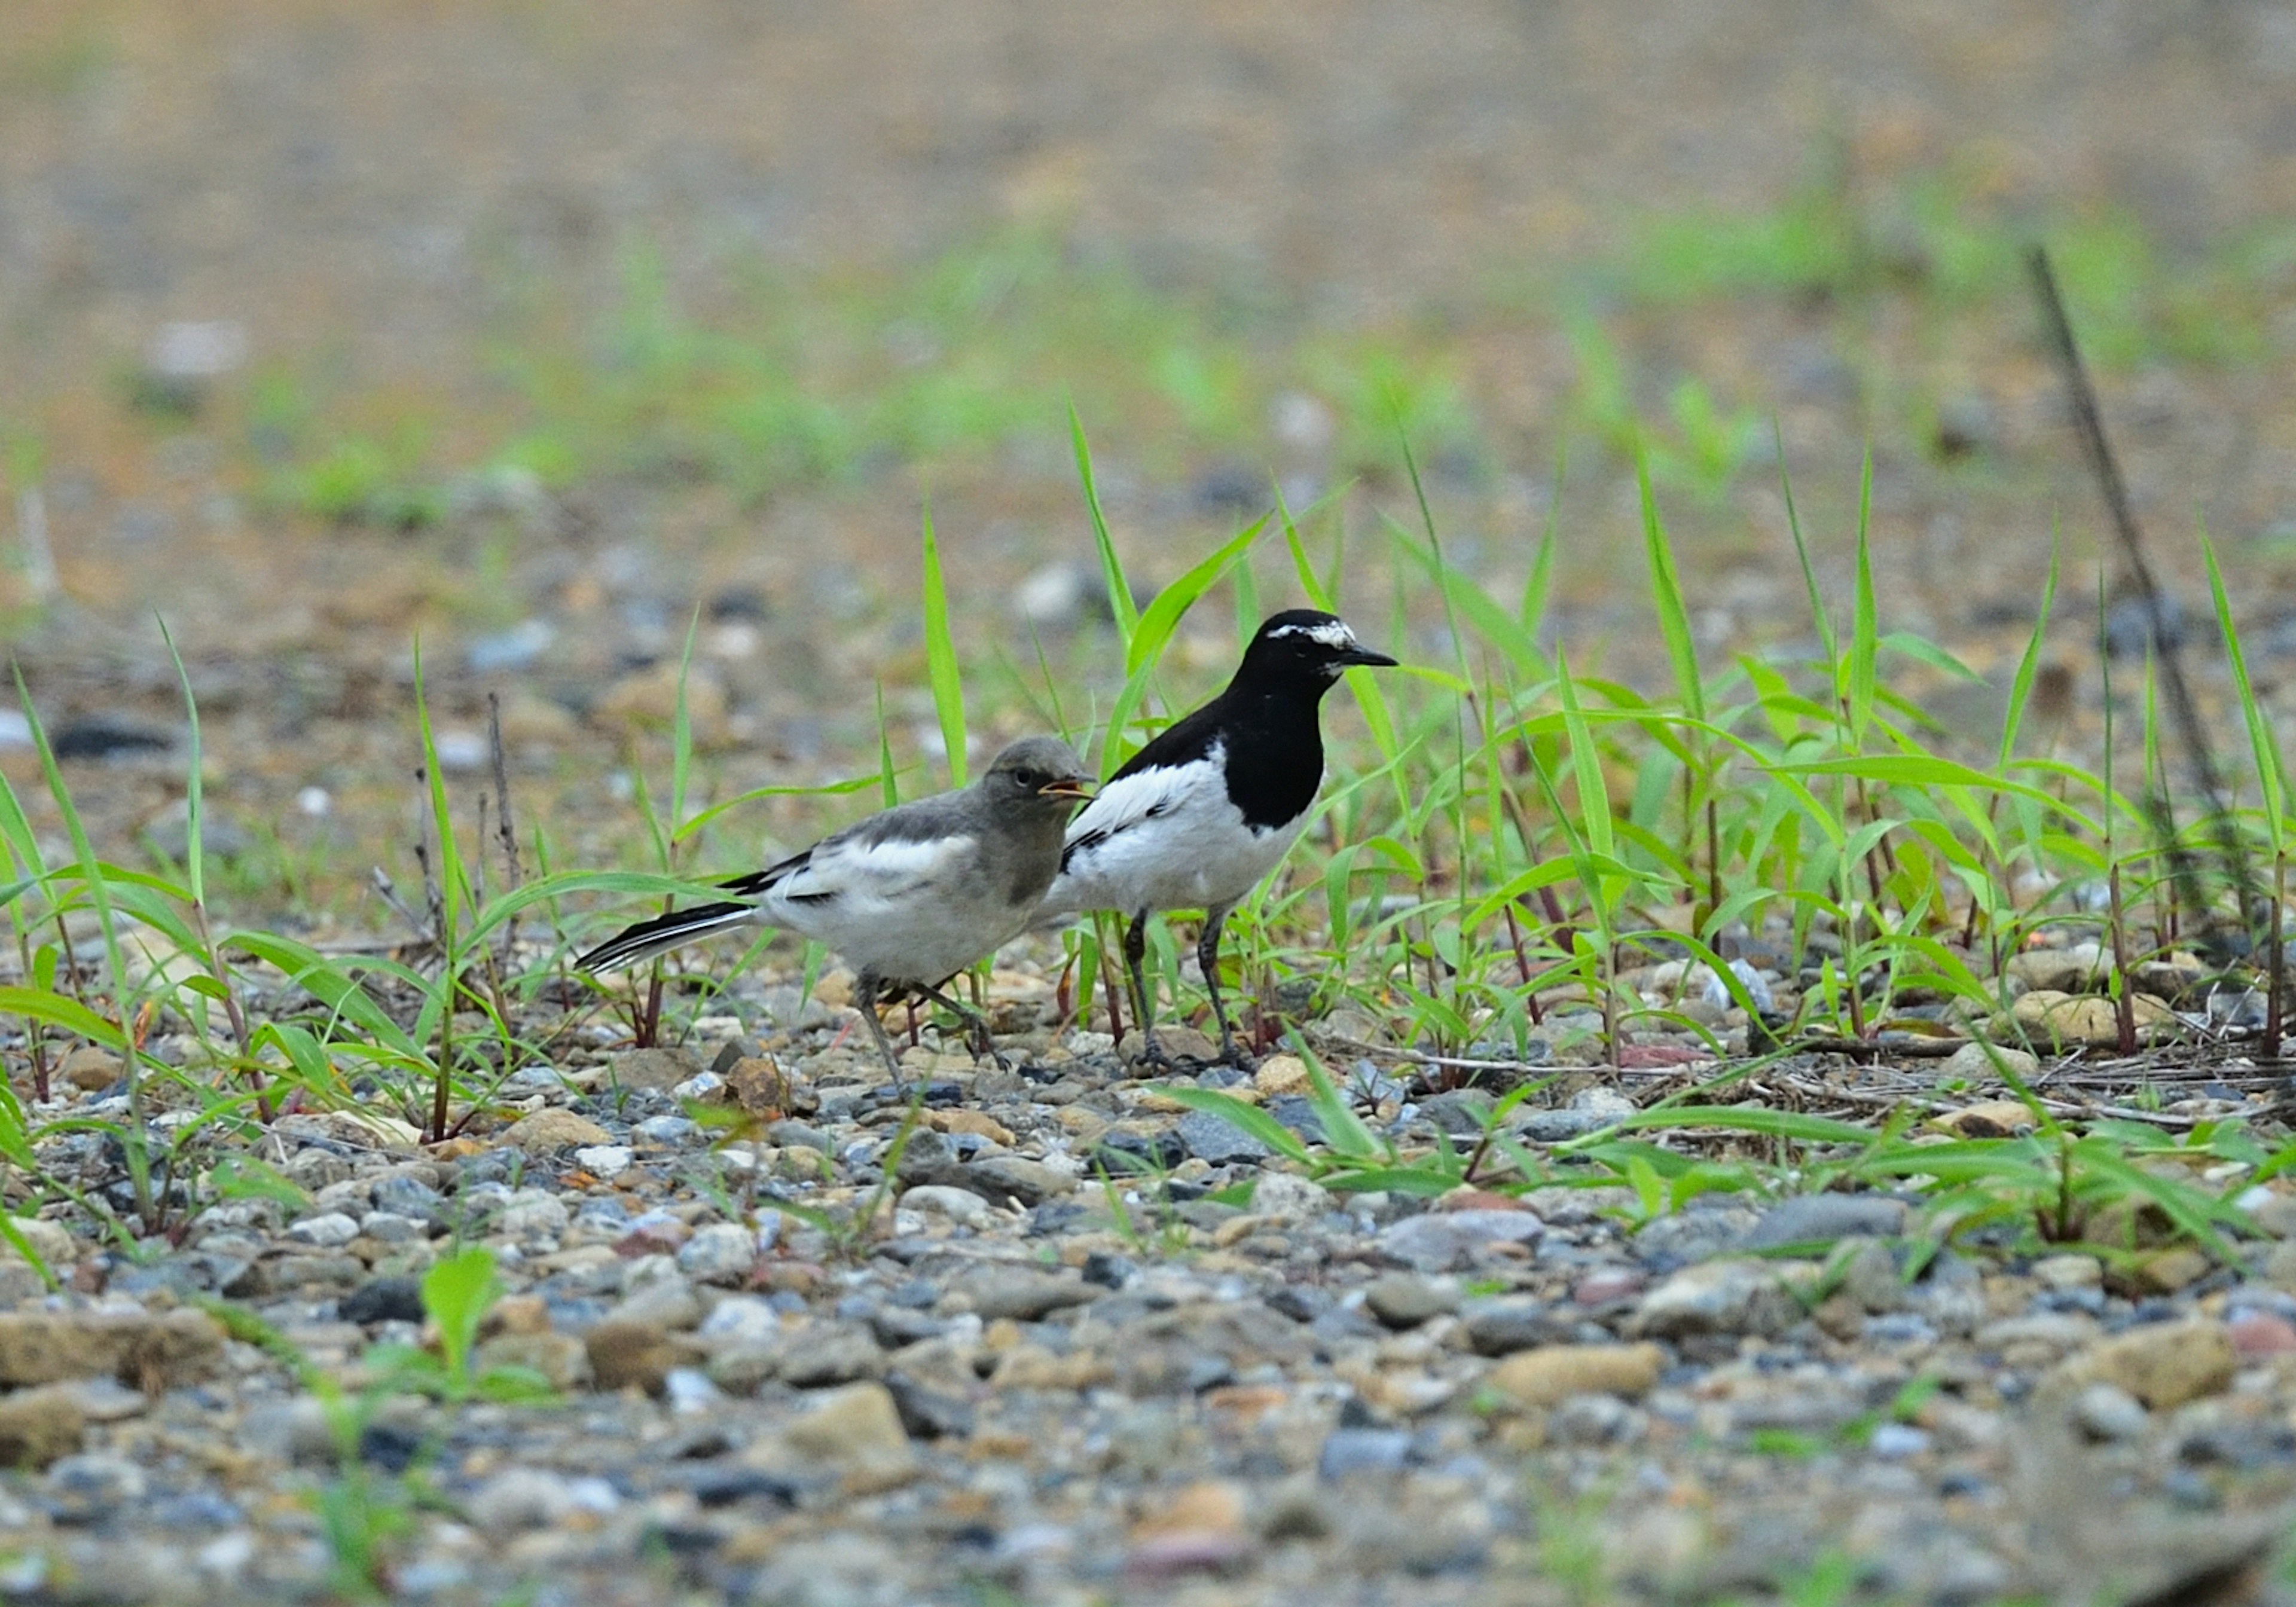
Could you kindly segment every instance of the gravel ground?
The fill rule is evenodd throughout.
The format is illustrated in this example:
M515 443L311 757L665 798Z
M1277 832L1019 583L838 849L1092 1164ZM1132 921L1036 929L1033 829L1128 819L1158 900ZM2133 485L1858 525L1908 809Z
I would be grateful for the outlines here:
M283 1115L258 1147L298 1195L224 1199L129 1258L63 1207L27 1230L64 1284L51 1295L20 1261L0 1269L0 1446L25 1468L0 1482L0 1576L11 1602L294 1601L324 1596L335 1562L320 1514L357 1480L428 1493L377 1554L393 1600L455 1603L1499 1603L1787 1596L1794 1600L2259 1600L2296 1492L2296 1193L2251 1189L2246 1269L2174 1250L2134 1267L1947 1249L1907 1275L1923 1215L1886 1193L1704 1197L1632 1233L1628 1191L1547 1186L1513 1198L1463 1187L1439 1198L1328 1191L1252 1139L1134 1078L1104 1035L1047 1029L1052 989L1024 943L988 991L1016 1070L913 1045L924 1104L914 1127L858 1035L837 972L803 1005L789 979L738 982L678 1048L627 1050L625 1030L593 1021L554 1062L518 1070L462 1137L427 1149L387 1116ZM208 1314L220 1298L354 1390L382 1375L370 1346L423 1340L418 1277L436 1259L474 1243L492 1250L507 1292L488 1317L475 1366L532 1368L555 1392L539 1404L384 1396L345 1431L282 1356ZM1339 1067L1365 1120L1410 1149L1488 1112L1485 1093L1430 1092L1387 1055ZM1535 1150L1615 1120L1634 1078L1563 1066L1561 1080L1505 1120ZM1250 1076L1215 1067L1199 1077L1313 1136L1304 1065L1278 1054ZM120 1112L117 1064L82 1050L42 1117ZM101 1138L69 1133L45 1141L49 1165L118 1193ZM1888 1074L1808 1056L1776 1077L1850 1092ZM2165 1119L2253 1113L2236 1089L2212 1080ZM721 1105L749 1117L748 1137L716 1138L685 1112Z

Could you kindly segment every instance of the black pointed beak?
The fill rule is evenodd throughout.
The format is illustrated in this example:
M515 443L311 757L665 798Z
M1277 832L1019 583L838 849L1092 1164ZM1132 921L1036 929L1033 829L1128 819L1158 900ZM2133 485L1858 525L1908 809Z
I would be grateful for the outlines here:
M1347 667L1397 667L1399 661L1395 658L1362 646L1358 644L1342 651L1338 656L1338 663Z
M1072 775L1054 779L1046 783L1038 789L1038 796L1075 800L1087 800L1092 796L1089 778L1078 775Z

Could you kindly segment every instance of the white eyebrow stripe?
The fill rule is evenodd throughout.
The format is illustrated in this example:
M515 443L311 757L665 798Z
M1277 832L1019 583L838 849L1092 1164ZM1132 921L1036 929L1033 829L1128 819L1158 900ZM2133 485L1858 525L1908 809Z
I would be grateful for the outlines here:
M1358 644L1357 639L1344 622L1334 621L1312 625L1287 625L1279 627L1268 633L1271 637L1305 635L1323 645L1337 650Z

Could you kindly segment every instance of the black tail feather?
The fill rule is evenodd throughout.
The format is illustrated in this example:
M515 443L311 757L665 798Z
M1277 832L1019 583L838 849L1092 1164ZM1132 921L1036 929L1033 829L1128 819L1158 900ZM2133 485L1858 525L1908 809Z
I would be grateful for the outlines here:
M731 928L754 922L757 906L747 902L726 902L701 906L675 912L630 926L576 960L577 969L593 972L621 969L668 950Z

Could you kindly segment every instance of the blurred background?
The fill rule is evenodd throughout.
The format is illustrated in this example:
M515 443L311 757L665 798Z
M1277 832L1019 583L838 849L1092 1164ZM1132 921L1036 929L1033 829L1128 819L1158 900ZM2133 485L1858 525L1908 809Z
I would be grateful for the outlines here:
M879 687L914 791L937 784L917 610L919 507L930 496L984 745L1049 716L1041 649L1076 724L1117 676L1067 412L1089 434L1114 540L1144 593L1285 496L1368 633L1447 660L1439 612L1404 596L1385 519L1421 524L1398 438L1409 438L1447 554L1513 605L1551 521L1559 546L1546 626L1582 665L1636 681L1656 670L1631 452L1642 441L1709 648L1722 652L1811 635L1780 490L1779 445L1822 578L1845 610L1861 455L1872 451L1874 560L1885 618L1990 670L2014 660L2060 525L2070 598L2092 597L2104 543L2017 256L2033 240L2053 248L2161 569L2202 612L2195 522L2226 553L2268 698L2296 646L2296 12L2271 0L1699 0L1067 5L1051 1L399 4L12 0L0 42L0 618L43 718L103 783L80 791L102 841L180 852L183 711L153 611L173 629L208 717L210 783L243 898L348 911L369 862L408 836L414 635L451 768L482 767L485 694L497 692L524 801L576 863L631 838L629 767L657 756L677 656L697 610L694 705L717 791L872 768ZM1234 648L1235 613L1209 598L1183 647L1207 680ZM2053 636L2078 685L2096 630L2082 601ZM1255 555L1258 602L1297 596L1280 541ZM19 783L36 771L15 727L0 762ZM796 833L810 803L758 817Z

